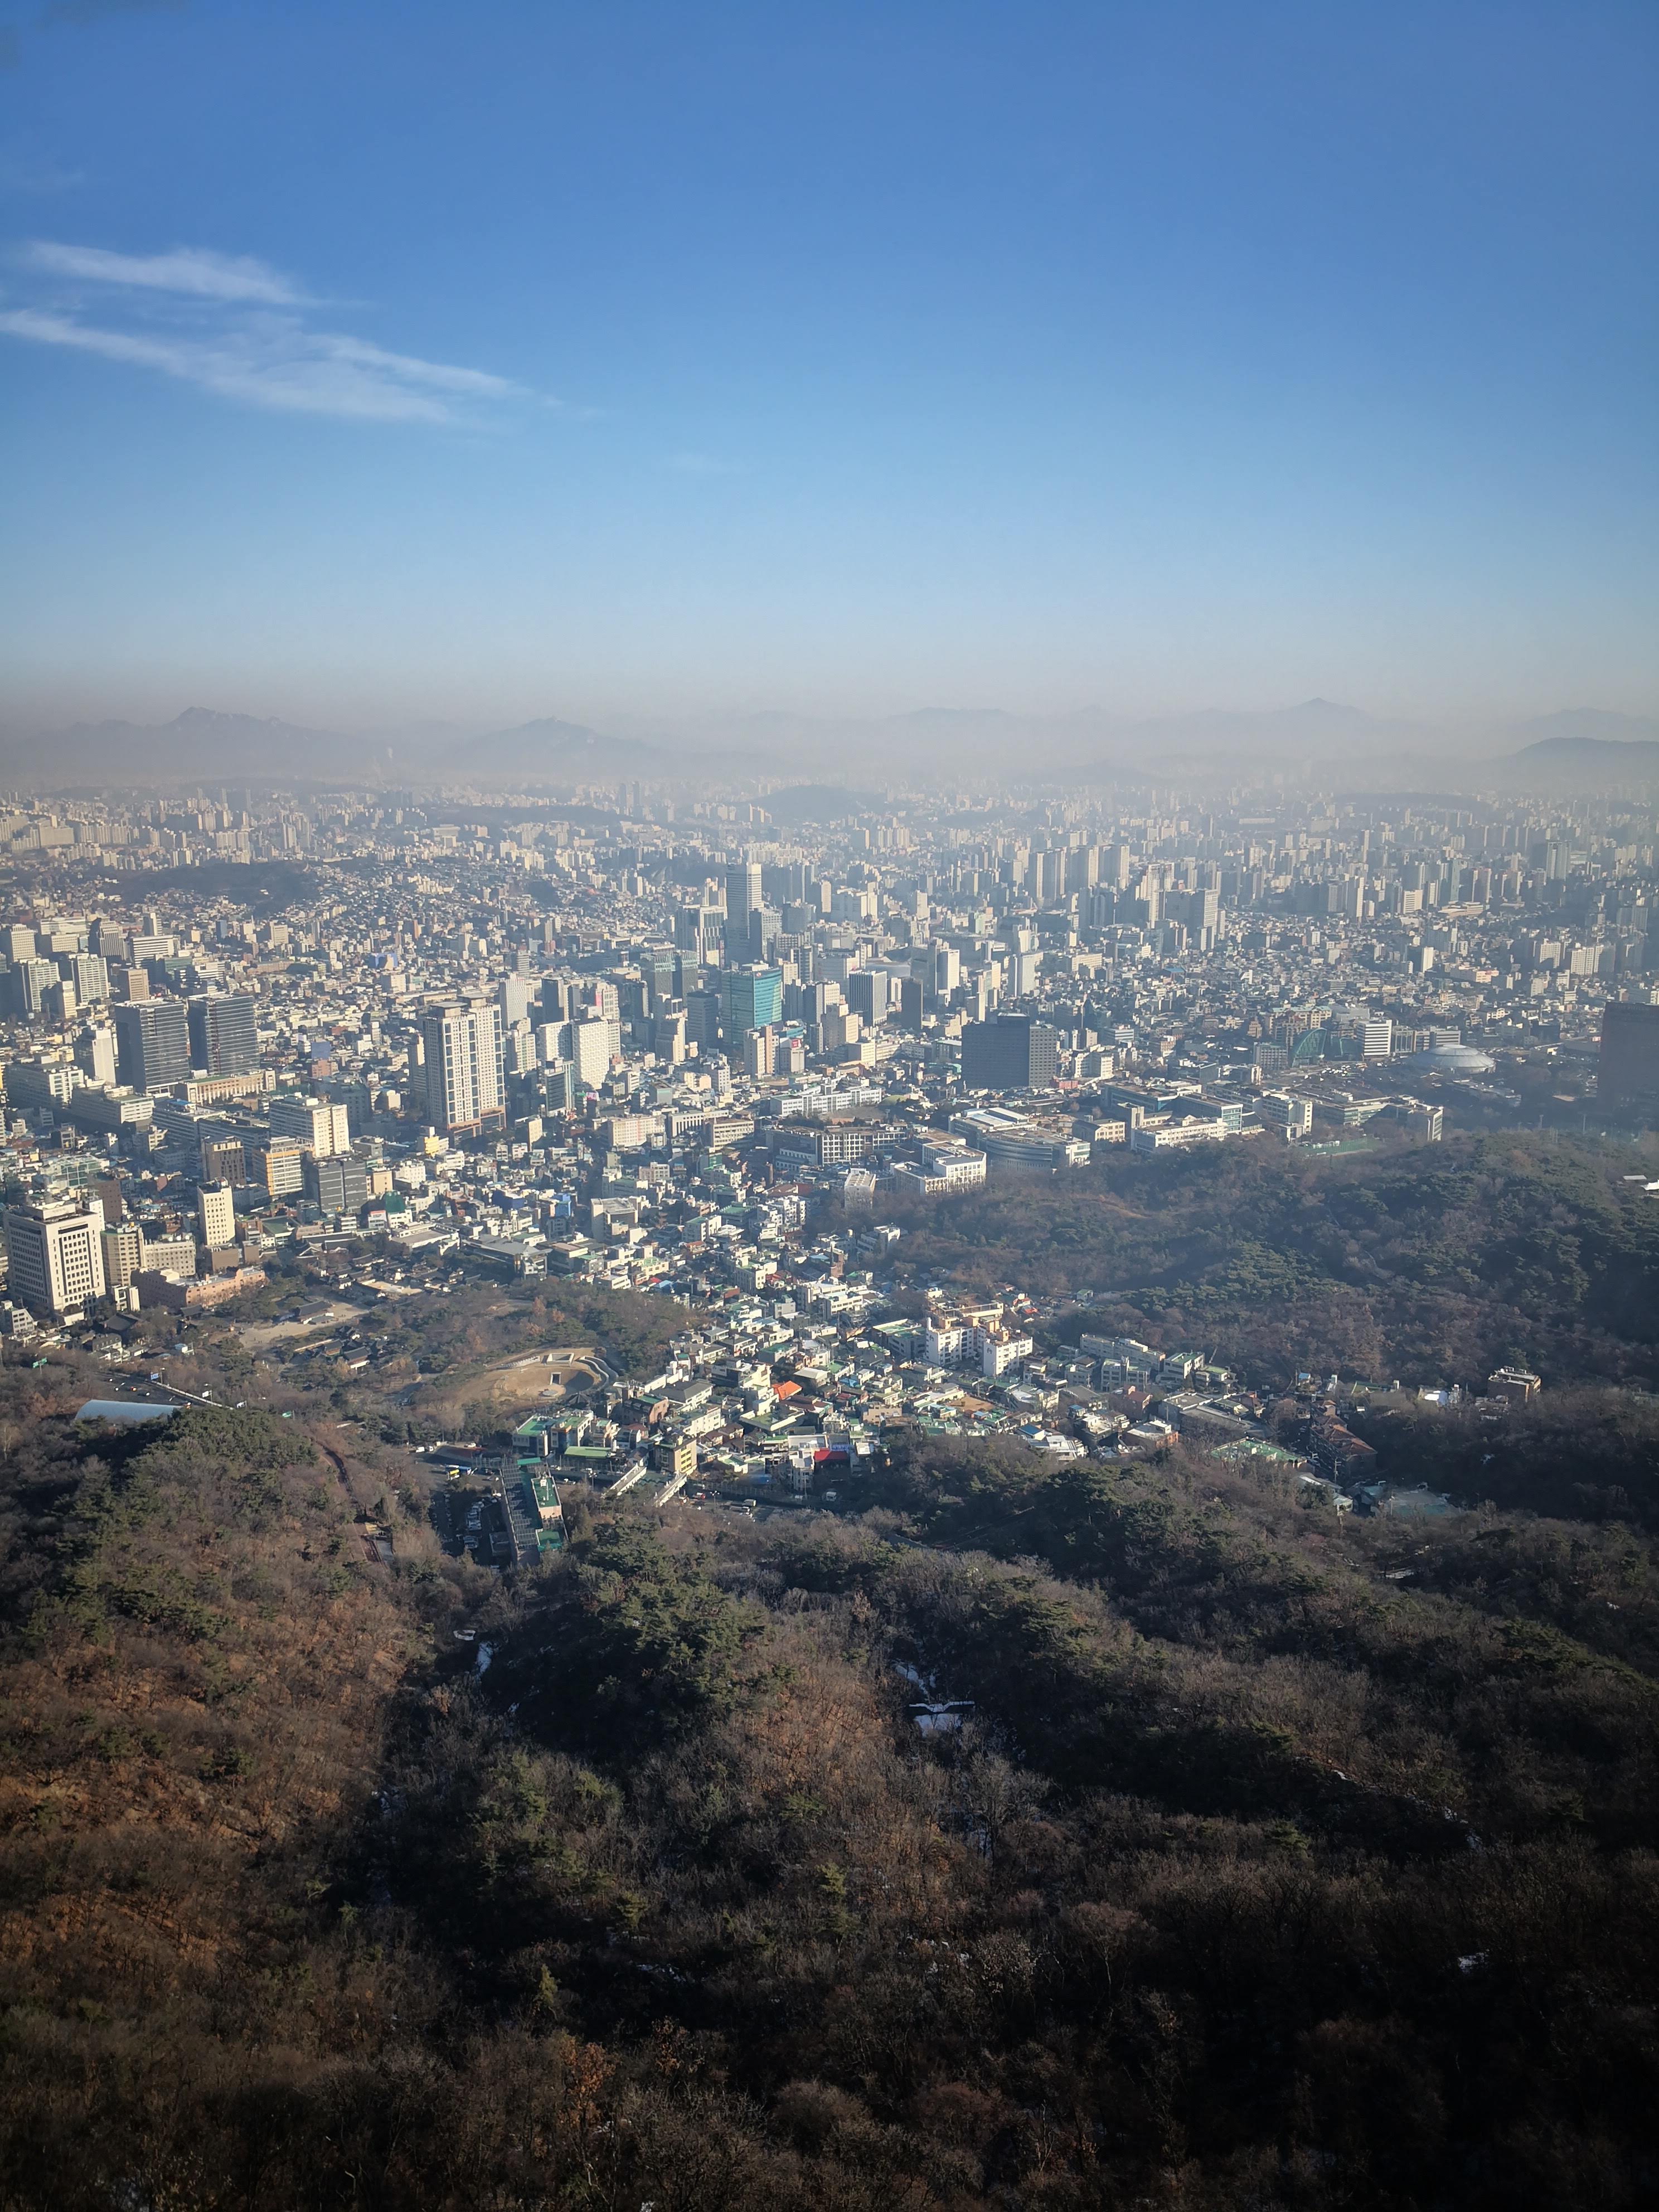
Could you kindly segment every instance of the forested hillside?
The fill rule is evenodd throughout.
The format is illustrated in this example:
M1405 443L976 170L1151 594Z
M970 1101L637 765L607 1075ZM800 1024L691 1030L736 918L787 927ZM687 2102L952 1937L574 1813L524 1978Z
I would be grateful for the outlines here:
M876 1469L846 1514L572 1513L574 1548L557 1565L495 1580L437 1552L416 1492L383 1496L373 1462L265 1413L191 1412L159 1437L76 1430L52 1369L4 1372L0 1915L0 2206L501 2208L1025 2206L1632 2208L1651 2202L1659 2074L1659 1596L1653 1539L1625 1517L1558 1521L1492 1507L1435 1522L1341 1521L1206 1459L1121 1471L1038 1458L1015 1443L919 1443ZM397 1539L390 1568L360 1540L365 1510Z
M987 1290L1011 1282L1032 1293L1079 1299L1115 1328L1198 1341L1262 1380L1287 1380L1299 1368L1364 1379L1480 1382L1495 1365L1516 1359L1559 1382L1602 1378L1650 1384L1659 1362L1659 1200L1643 1189L1644 1158L1628 1147L1504 1135L1342 1158L1309 1156L1260 1139L1201 1149L1166 1161L1121 1157L1056 1179L1001 1176L963 1198L893 1210L905 1227L901 1269L912 1281L943 1277Z

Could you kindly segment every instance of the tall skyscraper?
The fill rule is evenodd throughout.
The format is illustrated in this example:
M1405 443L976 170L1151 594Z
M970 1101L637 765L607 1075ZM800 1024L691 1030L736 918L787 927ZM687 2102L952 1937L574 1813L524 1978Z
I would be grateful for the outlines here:
M96 1199L16 1206L5 1209L4 1226L9 1291L38 1315L57 1316L82 1311L89 1302L103 1297L106 1287L101 1242L105 1224L101 1201Z
M1000 1015L993 1019L965 1024L962 1036L962 1080L965 1089L995 1091L1045 1088L1054 1081L1056 1070L1057 1033L1048 1026L1021 1015Z
M844 988L847 1005L868 1025L875 1026L885 1022L889 1010L890 996L890 976L884 969L857 969L848 973Z
M679 1066L684 1061L687 1036L687 1014L683 1002L677 1000L665 1000L660 1003L653 1022L653 1048L659 1062L671 1066Z
M692 991L685 998L687 1043L696 1047L701 1054L707 1057L717 1049L721 1012L721 998L718 993Z
M190 1048L192 1066L210 1076L246 1074L258 1064L254 999L249 994L213 994L192 998L188 1003Z
M728 866L726 872L727 935L746 935L748 916L763 904L763 872L759 863L747 861Z
M720 937L720 918L716 909L686 908L677 910L673 917L674 947L698 966L709 964Z
M648 1014L654 1015L665 1004L683 996L683 969L680 957L672 949L647 948L641 957L641 976L646 989Z
M454 1003L428 1009L422 1020L428 1111L434 1127L449 1132L476 1128L504 1117L504 1042L499 1006L489 1002Z
M1625 1104L1638 1099L1659 1098L1659 1006L1610 1000L1603 1008L1597 1096L1604 1107Z
M11 999L11 1011L17 1018L32 1021L40 1019L46 1010L48 995L60 980L53 961L29 956L14 964L8 977Z
M808 893L808 869L804 862L762 867L763 902L780 908L786 904L805 901Z
M140 1091L155 1091L189 1079L191 1066L187 1011L183 1000L163 998L116 1004L112 1009L116 1031L118 1074L121 1083Z
M722 1021L726 1038L735 1044L748 1030L777 1025L782 1019L782 978L781 970L750 963L727 970L721 978Z

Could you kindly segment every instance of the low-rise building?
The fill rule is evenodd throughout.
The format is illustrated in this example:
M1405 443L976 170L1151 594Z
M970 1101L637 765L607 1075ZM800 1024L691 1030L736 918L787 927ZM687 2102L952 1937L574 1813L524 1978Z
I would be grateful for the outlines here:
M1519 1404L1528 1404L1542 1390L1541 1378L1536 1374L1510 1366L1503 1366L1488 1376L1488 1391L1490 1395Z
M951 1116L949 1133L982 1151L990 1166L1050 1173L1064 1168L1088 1164L1091 1148L1088 1140L1073 1138L1068 1129L1037 1121L1008 1109L981 1108L965 1109Z
M134 1281L141 1309L159 1308L176 1312L192 1312L216 1308L246 1291L263 1286L268 1278L263 1267L245 1265L223 1273L187 1279L152 1270L141 1270Z
M1165 1121L1145 1121L1131 1130L1128 1141L1131 1151L1139 1155L1188 1148L1198 1144L1224 1141L1228 1133L1224 1122L1218 1117L1188 1115Z
M988 1163L986 1153L963 1144L924 1146L919 1164L898 1163L890 1170L890 1182L896 1194L929 1198L951 1194L975 1187L986 1180Z

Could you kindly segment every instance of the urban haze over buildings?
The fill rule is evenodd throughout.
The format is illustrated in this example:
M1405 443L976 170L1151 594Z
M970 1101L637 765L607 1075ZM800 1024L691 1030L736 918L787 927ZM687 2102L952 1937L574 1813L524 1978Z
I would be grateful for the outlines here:
M1659 1922L1659 647L1650 273L1659 228L1659 18L1650 5L1192 0L617 0L617 4L42 0L0 21L0 2212L1638 2212L1653 2198Z
M84 1311L104 1293L141 1312L144 1285L107 1243L128 1220L170 1255L154 1294L198 1304L240 1294L266 1250L368 1229L410 1255L471 1251L525 1273L568 1267L636 1287L714 1283L692 1194L711 1132L736 1142L765 1181L804 1182L726 1255L741 1275L772 1273L812 1227L815 1192L849 1203L960 1188L1008 1166L1065 1173L1121 1148L1128 1157L1205 1144L1336 1145L1567 1120L1638 1130L1659 1091L1655 797L1361 797L1261 788L1186 795L1172 787L1045 796L1042 785L852 793L822 786L689 791L638 780L575 785L567 795L228 790L176 799L18 799L0 829L15 890L4 943L5 1094L24 1160L19 1249L43 1249L33 1208L85 1194L109 1209L101 1279L25 1263L21 1304L40 1324ZM612 1158L654 1163L632 1227L666 1205L682 1228L594 1243L579 1230L584 1191Z

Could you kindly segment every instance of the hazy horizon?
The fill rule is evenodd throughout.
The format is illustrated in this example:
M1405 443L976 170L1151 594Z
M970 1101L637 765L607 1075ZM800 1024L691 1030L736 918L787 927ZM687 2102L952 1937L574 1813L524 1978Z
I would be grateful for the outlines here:
M1577 707L1650 716L1659 707L1648 265L1655 231L1654 17L1630 6L1433 8L951 6L478 10L465 23L431 4L251 14L198 7L61 7L1 31L0 343L10 513L3 628L10 727L167 719L191 705L359 732L434 720L497 730L547 714L607 729L714 723L762 711L847 720L949 707L1123 720L1348 702L1382 722L1474 730Z
M1559 704L1544 712L1475 716L1388 715L1348 701L1312 697L1262 704L1218 702L1139 713L1088 704L1048 708L986 702L925 701L840 712L760 702L655 713L621 710L586 716L550 708L497 716L481 713L404 716L364 708L335 717L264 711L240 703L192 698L176 709L165 699L150 712L84 713L53 725L34 724L41 732L133 728L161 731L204 719L336 733L367 741L392 738L414 743L457 743L538 730L591 732L628 743L671 740L713 750L763 742L772 730L877 733L909 726L945 736L953 729L993 731L999 726L1052 735L1057 744L1162 730L1247 736L1251 729L1322 742L1418 735L1477 749L1498 738L1551 734L1558 725L1618 740L1659 736L1659 717L1590 704ZM14 713L0 728L11 735L33 734L29 720Z

